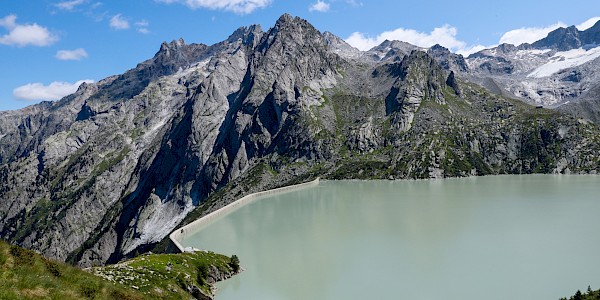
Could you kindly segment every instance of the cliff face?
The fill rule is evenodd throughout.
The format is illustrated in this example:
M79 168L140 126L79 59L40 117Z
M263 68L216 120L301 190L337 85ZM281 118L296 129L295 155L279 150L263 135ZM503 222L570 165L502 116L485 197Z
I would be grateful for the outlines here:
M156 56L121 75L83 86L74 94L54 103L44 103L21 110L0 113L0 237L39 251L49 257L76 262L83 266L116 261L162 239L198 206L214 208L247 191L318 175L328 178L421 178L516 173L586 173L600 170L600 135L597 127L565 115L488 93L484 89L456 78L450 69L466 67L463 61L437 48L427 53L420 50L397 51L385 60L372 60L369 53L358 53L329 33L322 34L304 20L285 15L266 33L258 25L239 29L225 41L211 46L186 44L181 40L163 44Z

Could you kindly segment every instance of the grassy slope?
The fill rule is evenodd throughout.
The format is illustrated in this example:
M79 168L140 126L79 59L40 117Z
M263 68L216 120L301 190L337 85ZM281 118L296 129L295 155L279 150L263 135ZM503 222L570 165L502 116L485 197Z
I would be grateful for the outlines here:
M206 294L210 295L210 282L214 281L214 270L229 277L234 273L230 265L230 258L219 254L199 252L197 253L146 255L115 265L91 269L97 276L66 264L49 260L31 251L0 241L0 299L142 299L184 299L192 297L193 291L192 287L196 286Z
M144 255L115 265L93 268L91 272L116 284L133 287L146 296L153 299L178 299L189 298L190 294L194 294L193 287L197 287L206 295L211 295L211 287L209 282L216 282L213 270L218 269L217 273L230 276L234 274L230 264L230 257L210 252L198 252L194 253L170 254L158 254Z
M148 299L140 293L130 288L111 283L93 275L71 266L49 260L31 251L0 241L0 299L91 299Z

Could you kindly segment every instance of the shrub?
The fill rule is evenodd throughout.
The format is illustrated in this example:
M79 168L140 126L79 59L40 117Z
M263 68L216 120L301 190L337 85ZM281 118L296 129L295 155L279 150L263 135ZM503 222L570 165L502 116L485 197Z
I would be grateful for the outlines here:
M82 294L87 298L93 299L98 292L99 292L100 288L99 286L95 284L90 282L89 284L82 286Z
M57 263L50 260L44 259L44 263L48 272L57 277L59 277L62 275L58 265Z
M10 248L10 254L14 257L16 265L19 266L26 266L33 265L35 253L32 251L13 245L11 245Z
M229 265L233 270L233 271L237 273L239 271L240 267L240 263L239 259L236 255L232 255L230 259Z
M200 285L205 285L207 282L206 278L207 280L209 273L209 269L207 265L205 264L198 266L197 281Z

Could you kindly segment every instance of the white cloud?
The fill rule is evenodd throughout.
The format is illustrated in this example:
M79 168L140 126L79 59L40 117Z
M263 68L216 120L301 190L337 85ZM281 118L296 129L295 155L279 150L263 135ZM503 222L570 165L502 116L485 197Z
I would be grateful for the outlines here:
M66 1L60 2L55 4L56 7L62 10L72 11L75 7L84 3L86 1L84 0L73 0L71 1Z
M0 20L0 27L3 27L9 30L14 29L12 28L16 27L16 15L9 15L1 19Z
M363 3L362 2L358 2L355 0L347 0L346 3L354 7L359 7L363 6Z
M87 79L88 80L81 80L74 83L62 82L53 82L46 86L41 83L31 83L18 87L13 90L13 94L16 98L24 100L58 100L77 91L78 87L83 83L92 83L95 81Z
M457 50L456 53L459 54L464 55L462 56L467 57L471 54L476 53L485 49L496 47L497 45L486 46L480 45L476 45Z
M346 40L346 42L362 51L368 50L386 40L397 40L407 42L420 47L430 47L436 44L439 44L454 51L462 49L466 47L466 43L457 39L456 40L457 29L449 25L443 25L445 26L435 28L434 30L429 33L425 33L410 29L399 28L391 31L387 31L380 34L375 37L369 37L359 32L354 32Z
M110 27L117 30L122 30L129 29L130 27L130 25L128 21L124 18L123 18L121 14L116 14L118 15L114 15L110 20Z
M366 51L376 46L380 43L377 38L371 38L364 35L363 33L359 32L353 32L349 37L345 39L346 42L352 46L362 51Z
M142 21L139 21L134 24L137 28L137 31L143 34L149 34L150 32L148 28L149 24L149 22L145 20L140 20Z
M9 31L8 33L0 37L0 44L11 45L15 45L21 47L30 45L35 46L47 46L52 44L59 39L46 28L38 25L36 23L32 24L16 24L17 15L8 15L0 20L0 27L2 27Z
M218 10L230 11L239 14L248 14L254 11L254 10L268 6L273 0L155 0L155 1L169 4L174 3L178 3L183 4L193 9L203 8L207 9Z
M330 5L324 1L318 0L317 2L313 4L309 7L309 11L327 12L330 8Z
M148 27L149 25L148 21L144 20L140 21L139 21L135 23L136 26L143 27Z
M77 48L79 49L69 50L59 50L56 55L55 57L60 60L76 60L78 61L89 56L85 49L81 48Z
M600 17L593 17L582 23L576 26L580 31L583 31L588 29L592 27L599 21L600 21Z

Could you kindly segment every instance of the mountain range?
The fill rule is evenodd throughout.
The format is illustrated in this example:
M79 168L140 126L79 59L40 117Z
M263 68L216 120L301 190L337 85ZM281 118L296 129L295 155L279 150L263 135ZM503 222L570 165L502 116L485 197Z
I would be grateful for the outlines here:
M305 20L285 14L267 32L257 25L239 28L224 41L213 45L186 44L182 39L162 44L155 56L123 74L80 86L77 92L55 102L44 102L19 110L0 113L0 237L53 258L84 266L101 265L143 252L159 244L176 227L199 215L207 214L248 193L319 177L331 179L410 179L500 174L559 173L597 173L600 168L600 131L598 127L598 63L600 22L584 32L572 27L554 30L548 37L530 45L502 45L464 57L437 45L426 50L400 41L388 41L363 53L329 32L321 33Z

